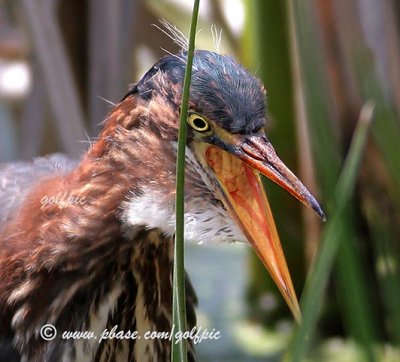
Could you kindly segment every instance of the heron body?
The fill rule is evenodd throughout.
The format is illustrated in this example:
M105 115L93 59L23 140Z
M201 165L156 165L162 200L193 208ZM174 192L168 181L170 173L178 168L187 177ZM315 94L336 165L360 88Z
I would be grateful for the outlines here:
M174 56L167 56L154 65L110 113L98 138L78 164L58 155L38 159L32 164L7 165L0 169L0 200L3 208L0 214L0 357L5 355L26 361L170 361L170 339L143 339L146 331L170 331L172 327L172 269L175 220L175 166L179 115L186 56L184 52ZM200 242L225 241L249 241L272 275L293 313L298 313L298 306L265 195L260 186L259 173L265 174L322 216L322 209L307 190L278 158L263 131L265 120L265 93L261 83L230 57L200 50L195 53L189 105L185 192L185 238ZM99 337L104 330L110 330L117 325L119 331L137 331L138 339L67 339L62 336L64 331L92 331ZM187 318L190 329L196 323L194 310L197 300L187 277ZM52 340L43 339L39 331L46 324L54 325L59 334ZM189 339L188 358L194 361L195 355ZM59 194L68 196L57 201Z

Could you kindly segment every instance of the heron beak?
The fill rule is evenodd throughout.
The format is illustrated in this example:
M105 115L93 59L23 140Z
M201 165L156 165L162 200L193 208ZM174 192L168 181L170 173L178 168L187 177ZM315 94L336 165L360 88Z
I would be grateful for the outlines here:
M259 172L280 186L305 205L313 209L322 220L326 221L325 215L320 205L311 193L280 159L277 155L273 147L264 134L259 135L253 135L248 137L236 138L236 145L234 153L246 164Z
M315 199L305 187L277 156L272 146L264 135L247 137L235 135L229 135L230 141L228 145L229 152L224 151L220 148L215 146L207 146L204 150L204 158L209 167L213 170L219 182L225 204L231 215L242 230L258 256L265 266L281 292L296 320L300 321L300 310L297 298L292 282L271 211L262 183L260 174L264 175L278 184L304 203L312 207L320 216L324 218L322 210Z

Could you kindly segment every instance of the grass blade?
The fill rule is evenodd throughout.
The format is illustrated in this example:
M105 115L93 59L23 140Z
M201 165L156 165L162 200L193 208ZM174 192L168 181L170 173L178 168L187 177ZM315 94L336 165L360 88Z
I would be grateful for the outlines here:
M186 143L188 103L193 61L195 39L200 0L195 0L194 3L191 22L189 44L187 58L181 108L179 134L178 141L176 177L176 229L174 249L173 292L173 323L176 327L176 331L186 331L185 284L184 257L184 185L185 163L185 151ZM187 349L186 340L183 339L177 340L175 334L172 336L171 359L174 362L187 361Z
M289 360L294 361L300 361L304 358L314 330L316 325L319 310L323 299L323 295L334 260L338 248L344 232L341 221L343 212L354 190L356 179L372 118L372 106L367 103L363 108L358 124L353 137L352 143L337 185L335 197L336 201L336 208L323 236L321 246L311 270L301 302L303 314L302 324L296 332L293 341Z

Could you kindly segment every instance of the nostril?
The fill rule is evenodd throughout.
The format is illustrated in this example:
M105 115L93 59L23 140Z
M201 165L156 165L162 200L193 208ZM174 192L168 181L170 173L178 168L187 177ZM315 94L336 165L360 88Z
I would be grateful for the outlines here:
M255 148L252 144L249 143L249 140L248 140L241 145L242 149L246 154L250 156L254 159L261 161L265 161L265 157L261 154L259 150Z

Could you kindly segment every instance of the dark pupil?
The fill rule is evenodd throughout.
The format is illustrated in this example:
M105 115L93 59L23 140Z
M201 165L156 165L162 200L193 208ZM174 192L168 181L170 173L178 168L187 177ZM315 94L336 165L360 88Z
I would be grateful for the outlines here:
M207 127L207 125L204 120L203 120L200 118L195 118L193 121L194 126L199 129L203 129Z

